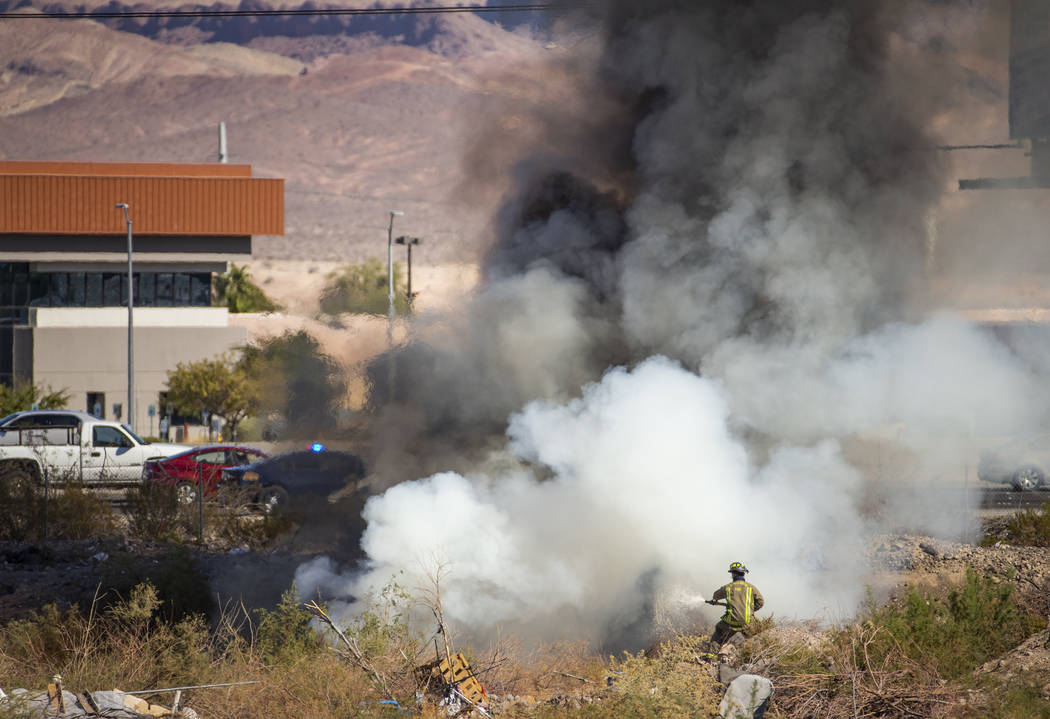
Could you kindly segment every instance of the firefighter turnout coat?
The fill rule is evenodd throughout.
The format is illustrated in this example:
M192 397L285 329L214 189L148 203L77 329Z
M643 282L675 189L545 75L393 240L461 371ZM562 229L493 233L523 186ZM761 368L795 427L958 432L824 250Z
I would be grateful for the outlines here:
M741 630L751 623L754 612L760 609L764 604L764 599L757 587L743 580L736 580L716 590L712 596L712 600L725 600L727 610L720 620L733 629Z

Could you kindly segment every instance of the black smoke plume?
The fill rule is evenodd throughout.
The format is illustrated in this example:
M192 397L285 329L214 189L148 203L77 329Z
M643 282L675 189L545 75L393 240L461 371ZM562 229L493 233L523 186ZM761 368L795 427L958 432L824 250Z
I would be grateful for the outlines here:
M924 210L938 197L940 177L925 130L936 87L896 73L890 43L914 2L606 2L571 23L596 28L602 49L589 60L572 59L586 103L605 116L562 115L546 107L539 119L551 143L529 149L517 164L513 186L494 222L495 240L483 261L484 286L447 329L448 344L414 345L396 353L396 396L389 396L388 356L372 367L373 403L378 407L411 406L423 437L455 432L484 435L501 430L509 413L531 399L571 396L611 365L635 362L657 352L697 369L717 371L717 350L728 342L812 348L822 358L856 335L907 315L915 305L922 264Z

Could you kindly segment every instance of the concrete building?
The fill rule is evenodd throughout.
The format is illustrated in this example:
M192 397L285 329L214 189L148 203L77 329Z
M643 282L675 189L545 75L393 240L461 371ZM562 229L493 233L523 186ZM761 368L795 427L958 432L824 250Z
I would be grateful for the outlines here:
M0 161L0 382L27 381L70 392L70 407L126 422L128 381L127 224L118 203L127 203L132 226L133 255L135 431L155 435L166 409L163 401L167 372L178 363L212 357L247 343L246 329L229 324L226 307L212 307L212 279L233 263L250 259L253 234L284 234L284 180L252 177L251 166L218 164L74 163Z

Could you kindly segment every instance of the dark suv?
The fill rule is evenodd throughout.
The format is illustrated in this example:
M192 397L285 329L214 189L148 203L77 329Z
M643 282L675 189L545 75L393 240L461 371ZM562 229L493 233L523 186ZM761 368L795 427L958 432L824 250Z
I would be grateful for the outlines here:
M235 482L244 487L256 489L252 492L256 501L268 510L287 503L291 497L306 496L328 497L344 489L356 489L357 482L366 476L365 462L357 455L342 451L322 449L311 449L284 453L247 465L222 469L222 483Z

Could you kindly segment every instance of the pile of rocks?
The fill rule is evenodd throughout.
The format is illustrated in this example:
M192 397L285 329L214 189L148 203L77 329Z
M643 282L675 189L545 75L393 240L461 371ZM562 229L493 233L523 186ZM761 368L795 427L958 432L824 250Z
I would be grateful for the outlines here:
M0 688L0 714L32 718L67 719L78 717L106 717L110 719L144 719L152 717L168 717L186 719L197 719L197 713L188 707L169 707L150 703L134 695L118 690L74 693L63 688L60 680L48 685L47 690L30 690L22 688L12 689L8 695Z

